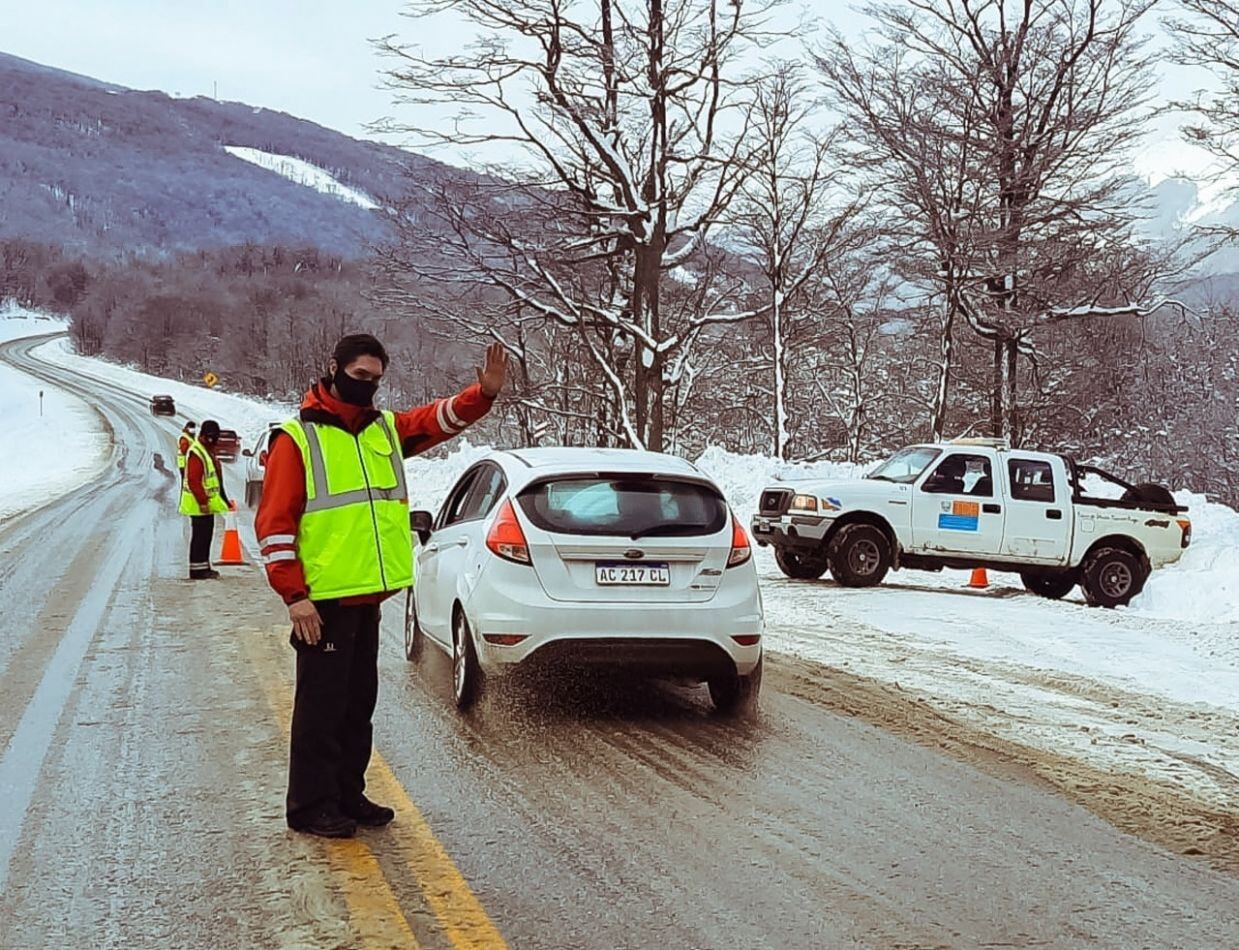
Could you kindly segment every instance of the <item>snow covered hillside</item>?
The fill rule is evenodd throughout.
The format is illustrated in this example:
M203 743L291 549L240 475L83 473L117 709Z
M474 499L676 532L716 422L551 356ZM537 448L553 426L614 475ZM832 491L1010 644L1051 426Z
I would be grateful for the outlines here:
M85 402L8 366L0 366L0 495L0 521L71 490L86 481L106 457L111 440L103 420ZM7 305L0 307L0 342L65 330L64 320Z
M224 146L224 150L235 157L271 171L294 182L370 210L377 208L378 204L371 197L360 190L343 184L325 170L305 160L290 156L276 154L253 148L237 146Z

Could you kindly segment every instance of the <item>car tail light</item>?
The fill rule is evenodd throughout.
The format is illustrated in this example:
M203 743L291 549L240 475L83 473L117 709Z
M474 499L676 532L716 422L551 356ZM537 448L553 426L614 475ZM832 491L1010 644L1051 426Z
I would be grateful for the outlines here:
M1177 519L1177 523L1180 527L1182 531L1181 547L1186 549L1189 545L1191 540L1192 527L1190 519Z
M528 635L518 634L485 634L483 637L484 641L490 644L505 646L516 646L528 638Z
M740 646L754 646L758 644L760 640L760 635L756 634L746 634L744 635L732 635L732 639Z
M505 500L496 517L488 533L486 540L487 547L497 556L512 562L529 565L531 561L527 542L522 528L517 518L511 500Z
M747 534L732 511L731 518L733 527L731 548L727 563L728 568L742 565L751 558L751 548Z

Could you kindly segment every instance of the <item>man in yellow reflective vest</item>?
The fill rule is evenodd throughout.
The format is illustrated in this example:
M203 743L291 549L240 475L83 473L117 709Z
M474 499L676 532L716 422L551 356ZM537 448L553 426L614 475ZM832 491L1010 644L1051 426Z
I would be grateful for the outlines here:
M186 463L181 485L180 513L189 517L191 522L191 536L189 548L189 577L193 580L219 578L219 573L211 568L210 553L216 515L229 510L229 503L214 451L221 430L216 420L206 420L202 424L199 438L190 442L186 450Z
M254 522L270 584L288 606L296 658L296 687L292 722L286 818L292 829L328 837L352 837L358 825L381 826L392 820L395 812L364 797L365 773L371 754L371 720L377 697L380 603L413 582L412 546L403 460L454 436L487 413L506 380L506 358L502 345L489 346L477 383L452 396L401 413L375 409L372 401L389 361L384 347L373 335L355 334L340 339L329 362L327 374L306 394L298 418L285 422L270 438L261 502Z

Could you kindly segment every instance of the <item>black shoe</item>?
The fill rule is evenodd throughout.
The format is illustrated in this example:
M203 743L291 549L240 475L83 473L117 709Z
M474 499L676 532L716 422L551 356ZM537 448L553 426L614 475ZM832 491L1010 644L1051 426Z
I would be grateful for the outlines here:
M347 817L354 820L360 825L371 827L378 827L386 825L394 819L395 813L393 809L375 804L363 796L359 801L345 806L341 809Z
M204 569L194 569L189 572L189 578L192 580L215 579L221 576L219 572L209 568Z
M298 832L329 838L349 838L355 835L358 822L334 809L324 807L307 819L295 821L289 818L289 827Z

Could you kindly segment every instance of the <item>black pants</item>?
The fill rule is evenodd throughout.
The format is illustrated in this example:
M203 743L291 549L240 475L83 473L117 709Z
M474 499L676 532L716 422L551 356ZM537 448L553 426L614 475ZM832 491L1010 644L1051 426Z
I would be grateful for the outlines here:
M377 701L380 605L341 606L335 601L315 602L323 622L322 637L317 645L308 646L294 636L290 639L296 650L296 685L291 731L289 779L286 812L290 825L311 816L320 807L353 803L362 796L372 745L372 715Z
M215 515L191 515L191 537L189 551L189 566L191 571L198 570L205 570L210 568L210 556L215 520Z

